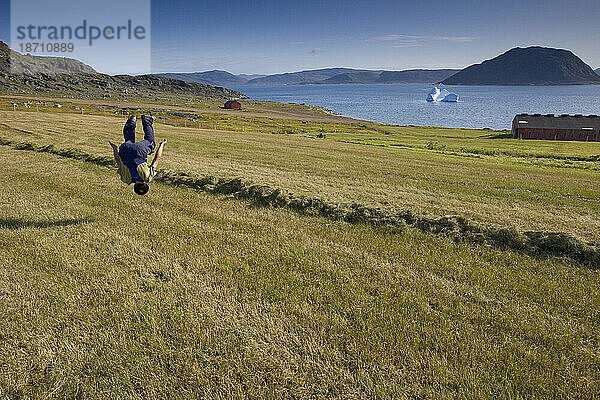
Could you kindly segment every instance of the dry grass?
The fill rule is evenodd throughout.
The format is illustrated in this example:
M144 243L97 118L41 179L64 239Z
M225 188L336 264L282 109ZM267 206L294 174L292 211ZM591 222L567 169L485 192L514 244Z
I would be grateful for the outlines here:
M599 273L558 260L540 260L510 252L454 242L408 229L400 233L302 216L283 210L253 208L247 203L155 183L149 197L139 198L119 184L115 172L87 163L2 146L0 180L0 341L0 398L405 398L593 398L600 388Z

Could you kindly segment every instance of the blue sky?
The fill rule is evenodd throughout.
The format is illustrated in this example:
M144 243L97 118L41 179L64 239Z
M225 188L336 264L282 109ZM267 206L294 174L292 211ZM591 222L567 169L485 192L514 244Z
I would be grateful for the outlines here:
M423 2L345 0L288 2L276 1L218 2L153 0L152 5L152 71L157 72L185 72L221 69L236 73L275 73L336 66L373 69L460 68L495 56L515 46L540 45L570 49L594 68L600 67L600 2L596 0L580 0L569 2L563 0L449 1L430 0ZM9 1L0 0L0 40L9 41Z

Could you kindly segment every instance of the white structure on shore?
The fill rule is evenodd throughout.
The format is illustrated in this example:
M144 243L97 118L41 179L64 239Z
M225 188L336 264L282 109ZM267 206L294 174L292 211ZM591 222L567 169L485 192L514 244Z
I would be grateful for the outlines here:
M439 87L435 86L431 90L427 95L426 101L431 102L458 102L459 98L458 94L448 92L445 88L440 89Z

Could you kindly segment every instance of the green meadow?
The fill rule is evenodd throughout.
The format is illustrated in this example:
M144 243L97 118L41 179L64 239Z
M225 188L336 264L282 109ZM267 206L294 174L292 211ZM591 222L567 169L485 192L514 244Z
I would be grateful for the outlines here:
M292 210L261 206L235 196L212 194L164 181L155 182L147 196L141 198L119 181L115 168L102 166L110 155L108 140L120 141L124 118L95 105L84 106L84 113L69 110L13 111L4 100L0 114L0 250L0 398L435 398L595 398L600 389L600 278L597 265L583 265L570 258L532 255L420 231L411 227L392 229L302 214ZM169 139L161 169L191 177L240 178L302 196L435 217L455 215L480 224L526 231L561 232L586 242L600 242L599 143L521 141L507 138L506 132L389 126L335 117L307 107L259 104L243 113L229 113L188 104L202 119L163 119L155 125L157 139ZM18 142L77 151L80 159L18 146Z
M480 223L515 228L522 231L552 231L569 233L587 241L600 241L600 188L598 184L600 143L527 141L495 138L499 132L435 128L396 127L371 124L366 127L395 133L384 134L373 130L369 133L355 133L357 123L316 123L302 124L298 121L272 119L269 131L261 124L236 125L240 116L203 113L202 117L226 119L232 127L219 130L156 124L156 136L169 139L169 155L160 166L166 170L182 172L196 176L239 177L301 195L319 197L329 201L357 203L387 209L408 209L416 213L435 216L458 215ZM41 113L0 111L0 137L14 141L26 141L38 145L52 144L60 148L78 149L92 155L111 156L106 142L120 140L125 116L82 115L75 113ZM279 134L294 122L304 126L305 133ZM140 125L137 133L141 140L142 134Z

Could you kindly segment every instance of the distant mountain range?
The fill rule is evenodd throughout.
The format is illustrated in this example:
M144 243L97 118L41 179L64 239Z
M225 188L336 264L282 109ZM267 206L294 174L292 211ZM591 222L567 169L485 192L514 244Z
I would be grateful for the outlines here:
M195 83L151 75L132 76L126 75L111 76L97 72L91 67L75 59L59 57L46 57L23 55L10 49L5 43L0 41L0 93L13 94L39 94L69 96L84 98L127 98L132 97L156 100L171 95L179 96L227 99L234 98L247 98L243 94L231 90L202 83Z
M237 76L244 79L248 80L248 81L253 79L266 77L268 75L264 74L238 74Z
M600 84L600 68L595 71L570 51L540 47L514 48L499 56L461 70L447 69L430 70L420 69L400 71L366 70L343 68L330 68L271 75L237 75L218 70L194 73L171 73L135 76L123 75L111 76L97 72L91 67L75 59L24 55L9 49L7 45L0 41L0 93L54 95L99 98L146 98L152 100L161 100L168 96L203 97L226 99L247 97L241 93L223 87L283 85L330 84L435 83L440 82L449 85L551 85Z
M452 69L428 70L416 69L416 70L367 72L356 72L340 74L324 80L314 83L319 84L342 84L347 83L368 84L408 83L435 83L445 79L460 71Z
M194 83L203 83L226 87L323 84L373 84L396 83L442 83L448 85L553 85L600 84L600 68L595 71L578 57L568 50L557 49L534 46L525 48L514 48L495 58L468 67L462 70L454 69L436 69L432 70L418 69L399 71L371 70L344 68L332 68L311 70L262 76L250 75L235 75L228 72L219 70L191 73L166 73L157 75Z
M195 83L201 83L220 86L240 86L246 84L249 79L242 76L235 75L225 71L214 70L212 71L189 73L171 73L155 74L158 76L181 80L186 82Z
M365 70L345 68L329 68L263 76L243 75L235 75L225 71L216 70L212 71L191 73L169 73L157 74L158 76L172 78L190 82L199 82L214 85L234 87L239 86L302 85L311 84L347 84L351 83L360 84L387 83L434 83L445 79L459 71L454 69L426 70L421 69L401 71Z
M571 52L567 50L548 48L535 46L526 48L514 48L495 58L468 67L441 82L448 85L562 85L585 84L600 84L600 76L594 72L592 68Z

